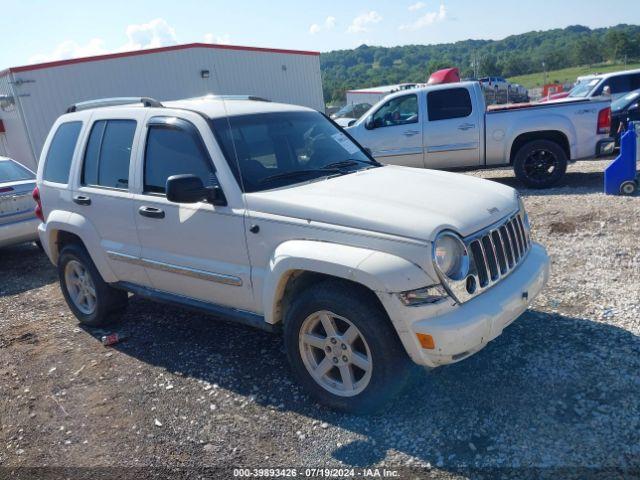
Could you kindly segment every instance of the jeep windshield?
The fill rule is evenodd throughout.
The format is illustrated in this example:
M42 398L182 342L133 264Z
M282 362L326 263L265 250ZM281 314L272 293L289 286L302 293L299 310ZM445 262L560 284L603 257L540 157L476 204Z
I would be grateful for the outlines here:
M211 120L211 125L232 171L243 191L248 193L281 187L346 174L363 169L381 166L347 135L319 113L301 111L303 112L278 112L254 114L215 119Z

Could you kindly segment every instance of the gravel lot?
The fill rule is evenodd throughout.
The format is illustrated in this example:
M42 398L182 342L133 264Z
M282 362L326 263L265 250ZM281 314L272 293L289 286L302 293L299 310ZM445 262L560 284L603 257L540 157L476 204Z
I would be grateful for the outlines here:
M640 472L640 198L607 197L601 194L603 161L589 161L572 165L566 186L541 192L522 190L533 224L533 237L547 247L553 259L551 283L527 312L484 350L468 360L430 373L419 371L413 386L384 413L367 417L339 414L318 406L293 384L279 336L213 320L209 317L134 298L117 332L129 338L112 348L103 347L98 338L108 331L81 329L60 295L54 268L36 247L23 246L0 250L0 466L106 466L231 467L352 466L423 467L433 479L503 475L611 478L603 469L615 469L615 478L632 478ZM510 169L471 173L518 187Z

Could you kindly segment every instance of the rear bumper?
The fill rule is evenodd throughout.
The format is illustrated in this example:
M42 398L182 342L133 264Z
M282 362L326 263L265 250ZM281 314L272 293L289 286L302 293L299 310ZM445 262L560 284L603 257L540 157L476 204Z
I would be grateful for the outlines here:
M35 217L24 220L21 220L1 225L0 226L0 247L12 245L36 240L38 237L37 231L40 221Z
M424 307L416 308L400 306L400 301L393 309L395 314L400 315L405 311L405 318L400 319L396 316L392 320L410 357L418 364L433 367L457 362L477 352L502 333L504 329L526 311L531 301L540 293L547 281L549 273L549 259L544 248L538 244L534 244L523 263L503 281L477 297L461 305L449 305L442 307L434 316L416 315L416 310L428 310L433 307ZM417 340L416 333L423 333L433 336L435 349L423 349Z

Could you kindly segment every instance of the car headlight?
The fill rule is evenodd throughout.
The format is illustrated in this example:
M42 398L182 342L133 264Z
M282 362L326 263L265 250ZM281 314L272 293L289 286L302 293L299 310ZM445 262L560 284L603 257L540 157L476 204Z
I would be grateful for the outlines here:
M440 272L450 279L456 281L463 280L468 275L470 263L468 252L460 237L451 232L442 232L436 239L433 246L433 259L436 266Z

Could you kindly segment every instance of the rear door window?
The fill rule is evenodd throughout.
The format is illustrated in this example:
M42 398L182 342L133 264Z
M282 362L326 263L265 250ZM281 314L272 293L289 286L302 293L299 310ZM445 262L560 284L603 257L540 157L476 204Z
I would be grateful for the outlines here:
M56 131L49 147L45 161L45 165L43 173L43 179L47 181L64 184L68 183L70 168L79 134L83 123L79 121L75 121L61 124Z
M433 91L428 93L427 100L428 113L429 121L436 121L457 118L468 117L472 112L472 104L469 92L466 88L454 88L450 89Z
M81 184L120 189L128 189L129 168L132 146L137 123L132 120L99 120L93 125L85 153Z

